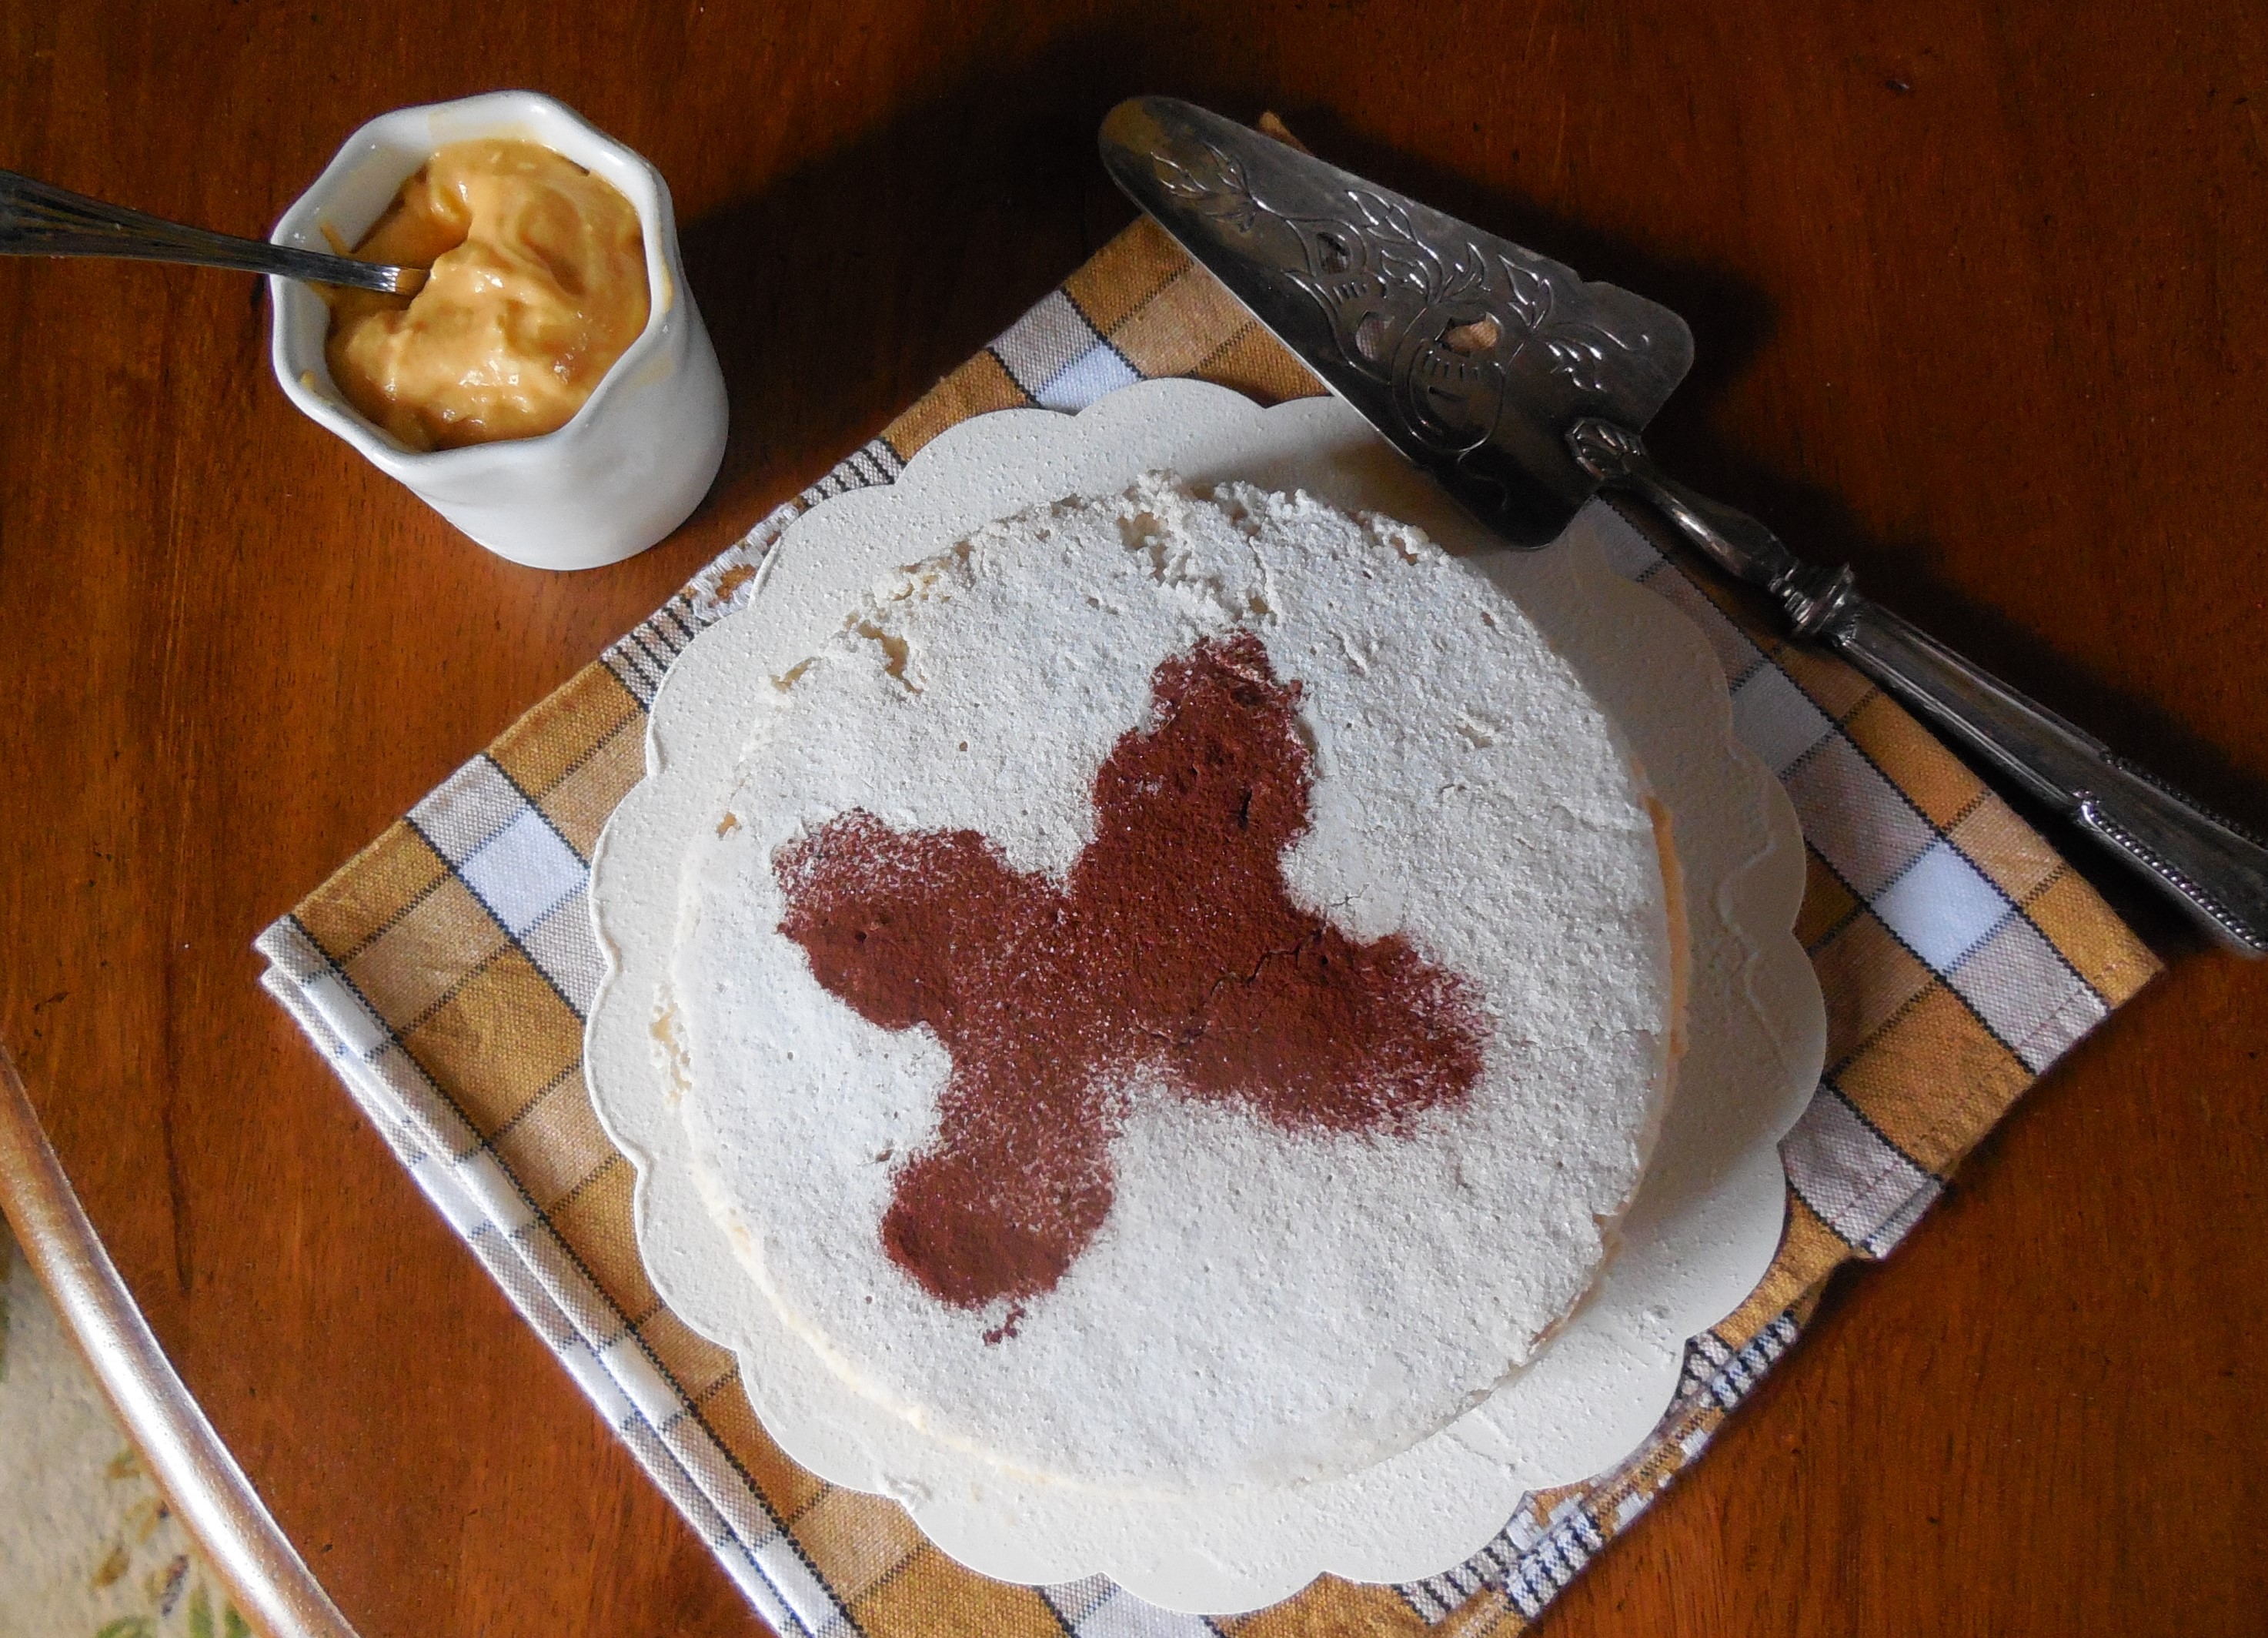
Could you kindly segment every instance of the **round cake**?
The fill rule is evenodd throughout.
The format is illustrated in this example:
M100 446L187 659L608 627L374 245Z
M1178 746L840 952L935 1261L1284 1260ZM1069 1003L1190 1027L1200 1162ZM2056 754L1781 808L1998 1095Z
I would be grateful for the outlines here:
M1671 1078L1677 942L1673 868L1642 778L1609 719L1510 599L1411 527L1233 484L1203 496L1160 474L1116 496L1066 501L1000 521L879 587L831 641L772 682L725 802L683 864L677 941L659 1022L703 1194L782 1322L859 1392L935 1436L1021 1473L1092 1487L1179 1491L1310 1481L1367 1467L1438 1431L1521 1366L1596 1280L1644 1164Z

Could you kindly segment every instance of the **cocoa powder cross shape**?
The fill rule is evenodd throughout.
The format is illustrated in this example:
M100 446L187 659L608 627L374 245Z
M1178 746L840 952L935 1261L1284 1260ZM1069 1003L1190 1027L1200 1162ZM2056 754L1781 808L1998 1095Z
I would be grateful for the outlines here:
M1403 1134L1422 1110L1465 1100L1479 1074L1488 1025L1465 978L1425 960L1401 934L1356 941L1289 897L1280 857L1309 826L1310 755L1297 722L1300 684L1278 682L1259 638L1244 631L1167 658L1152 674L1152 723L1120 737L1091 786L1096 834L1062 882L1013 869L977 831L899 831L859 808L841 814L776 852L772 866L788 905L779 930L803 948L819 984L870 1022L891 1031L928 1027L952 1059L934 1140L897 1163L880 1234L887 1254L936 1299L961 1309L1021 1302L1052 1288L1101 1228L1114 1198L1109 1151L1130 1088L1149 1084L1188 1098L1236 1104L1281 1130Z

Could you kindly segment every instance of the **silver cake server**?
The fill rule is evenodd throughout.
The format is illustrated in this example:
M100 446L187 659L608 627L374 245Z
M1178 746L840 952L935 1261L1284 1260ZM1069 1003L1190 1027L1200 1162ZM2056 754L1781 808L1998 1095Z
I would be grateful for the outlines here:
M1830 648L2167 892L2221 942L2247 956L2268 955L2268 847L1856 591L1851 571L1802 562L1759 521L1668 478L1649 458L1640 433L1690 367L1691 334L1674 312L1610 284L1587 282L1565 267L1186 102L1145 97L1120 104L1101 126L1101 158L1117 183L1322 379L1483 521L1522 549L1548 545L1602 487L1642 498L1720 569L1767 592L1799 637Z

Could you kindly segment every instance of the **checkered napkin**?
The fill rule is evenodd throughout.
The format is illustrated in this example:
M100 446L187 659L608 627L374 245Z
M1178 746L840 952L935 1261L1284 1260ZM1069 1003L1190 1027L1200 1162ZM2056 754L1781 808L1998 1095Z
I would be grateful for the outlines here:
M1130 227L1010 329L526 716L263 934L267 985L326 1055L421 1185L779 1634L1063 1634L1519 1632L1705 1448L1723 1420L1800 1333L1830 1273L1848 1258L1881 1257L1933 1202L1950 1170L2038 1074L2154 973L2153 957L2058 855L1900 707L1837 660L1780 645L1719 584L1663 557L1633 529L1611 530L1617 568L1682 608L1708 636L1731 683L1738 731L1788 785L1808 840L1809 883L1798 928L1823 985L1830 1026L1825 1079L1783 1149L1790 1184L1786 1238L1764 1281L1738 1311L1689 1344L1677 1397L1648 1444L1609 1474L1526 1499L1497 1538L1464 1566L1399 1588L1323 1581L1268 1612L1211 1622L1151 1607L1101 1579L1035 1590L986 1581L929 1546L895 1503L827 1485L784 1457L755 1420L729 1354L694 1334L655 1295L633 1242L631 1166L601 1132L580 1068L583 1019L601 970L586 904L587 860L606 817L641 775L644 715L668 665L698 632L753 593L758 565L795 515L839 492L891 482L918 447L968 415L1030 403L1071 411L1142 378L1191 374L1271 401L1315 393L1319 384L1152 225Z

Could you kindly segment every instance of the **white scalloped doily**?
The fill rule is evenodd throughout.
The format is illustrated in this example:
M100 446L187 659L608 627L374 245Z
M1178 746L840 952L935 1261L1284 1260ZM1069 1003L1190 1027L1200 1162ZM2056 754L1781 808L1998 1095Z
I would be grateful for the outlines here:
M647 775L610 819L593 860L592 905L608 969L586 1029L586 1074L601 1121L639 1169L635 1220L655 1288L685 1322L736 1352L754 1409L786 1454L832 1483L898 1498L936 1545L976 1570L1005 1580L1054 1583L1102 1572L1152 1603L1215 1614L1260 1607L1327 1572L1359 1581L1408 1582L1454 1567L1499 1530L1525 1492L1603 1472L1642 1442L1671 1402L1686 1339L1731 1312L1765 1273L1781 1231L1785 1187L1776 1143L1804 1107L1821 1070L1825 1020L1815 975L1790 931L1804 884L1801 837L1785 793L1734 735L1724 677L1698 631L1664 600L1614 575L1599 551L1601 531L1629 527L1596 504L1550 549L1508 551L1396 455L1336 399L1306 399L1265 410L1216 386L1171 380L1126 387L1073 417L1030 409L963 421L923 448L894 484L842 495L798 519L781 539L753 596L685 650L657 697L648 728ZM1331 1481L1192 1498L1090 1488L1018 1474L928 1436L854 1390L781 1324L701 1199L652 1025L676 927L679 863L695 827L712 822L735 768L753 690L820 646L875 579L997 519L1044 501L1111 491L1159 467L1201 483L1234 477L1412 521L1478 563L1525 609L1614 716L1671 816L1691 931L1687 1042L1669 1110L1615 1258L1588 1299L1530 1366L1445 1429L1383 1463Z

